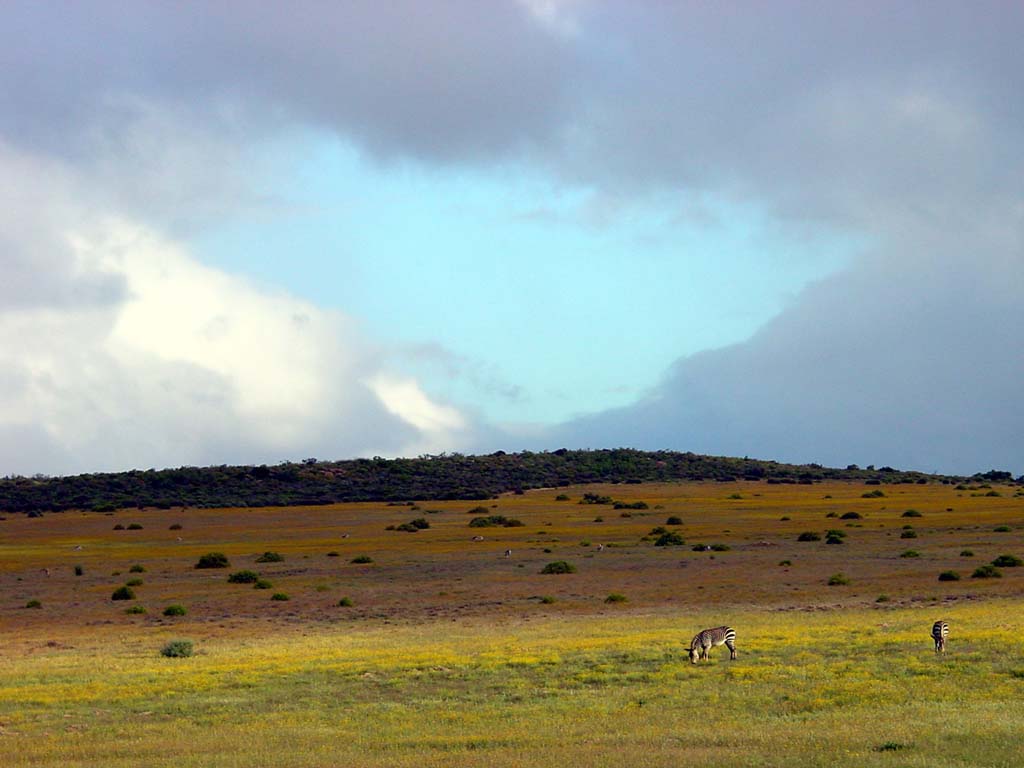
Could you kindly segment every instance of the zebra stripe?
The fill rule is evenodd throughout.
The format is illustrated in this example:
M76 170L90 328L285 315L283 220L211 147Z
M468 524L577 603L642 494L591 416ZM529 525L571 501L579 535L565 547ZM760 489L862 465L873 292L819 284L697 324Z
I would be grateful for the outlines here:
M735 640L736 634L735 630L727 626L722 626L703 630L694 637L689 648L689 656L691 663L696 664L699 659L708 659L708 652L713 647L725 644L730 649L730 659L735 660L737 656L735 646Z
M935 649L936 653L943 653L945 650L945 644L949 631L948 622L940 620L935 622L932 627L931 636L935 643Z

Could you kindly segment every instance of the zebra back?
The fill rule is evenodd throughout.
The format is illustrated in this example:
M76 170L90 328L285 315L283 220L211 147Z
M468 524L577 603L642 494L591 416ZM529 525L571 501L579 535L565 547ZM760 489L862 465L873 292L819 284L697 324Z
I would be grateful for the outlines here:
M943 639L948 636L949 631L948 622L940 620L933 624L931 635L935 640Z
M706 647L717 646L727 642L734 642L736 634L735 630L727 626L721 626L703 630L696 635L691 644L691 648Z

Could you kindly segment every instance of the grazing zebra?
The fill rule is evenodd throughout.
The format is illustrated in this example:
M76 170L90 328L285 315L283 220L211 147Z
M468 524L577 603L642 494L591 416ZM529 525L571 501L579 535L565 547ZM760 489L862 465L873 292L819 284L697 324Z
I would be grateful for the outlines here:
M510 549L506 549L504 553L504 557L507 558L511 558L512 554L512 550Z
M716 628L706 629L700 632L692 639L689 651L689 656L691 663L696 664L699 659L708 659L708 652L713 647L724 644L730 649L730 659L734 661L737 657L734 641L736 634L735 630L727 626L721 626Z
M934 622L931 632L931 636L934 640L936 653L944 653L946 638L949 632L949 627L947 622L942 620Z

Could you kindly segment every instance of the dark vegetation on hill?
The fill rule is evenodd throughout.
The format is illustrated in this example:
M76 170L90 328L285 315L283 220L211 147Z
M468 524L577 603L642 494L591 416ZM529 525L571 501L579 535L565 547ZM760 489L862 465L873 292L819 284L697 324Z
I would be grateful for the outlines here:
M453 454L396 459L375 458L328 462L313 459L273 466L217 466L91 474L63 477L10 477L0 480L0 511L32 513L76 509L107 511L127 507L223 507L311 505L358 501L392 501L462 499L489 499L501 493L591 483L632 483L680 480L752 480L770 483L809 483L829 479L859 480L874 484L948 482L964 478L900 471L889 467L832 469L815 464L803 465L665 451L649 452L627 449L581 451L561 449L551 452L496 453L480 456ZM993 471L976 477L994 481L1012 481L1011 473Z

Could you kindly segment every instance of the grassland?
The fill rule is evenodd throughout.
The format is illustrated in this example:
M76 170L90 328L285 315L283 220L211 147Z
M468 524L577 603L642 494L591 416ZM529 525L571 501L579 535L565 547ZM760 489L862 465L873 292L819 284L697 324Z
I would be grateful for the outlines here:
M259 510L131 510L108 514L75 512L0 521L0 743L10 766L413 766L541 765L1018 766L1024 731L1024 568L1002 568L1003 578L971 579L972 570L1004 553L1024 556L1024 499L1016 489L924 485L680 483L539 490L486 502L488 513L519 519L522 527L469 528L476 502L429 502L421 508L367 504ZM690 666L684 649L697 629L723 623L738 629L738 661L719 648L708 665ZM938 617L953 628L945 658L934 655L927 632ZM173 638L193 639L198 653L189 659L163 659L158 649ZM642 510L577 503L585 491L649 505ZM227 570L194 569L200 554L221 551L232 561ZM255 569L273 588L227 583L228 573ZM141 579L134 601L110 601L111 593L131 578ZM654 546L658 526L682 534L685 546ZM573 575L540 575L543 565L558 559L576 565ZM420 516L432 525L417 533L384 530ZM163 617L162 609L173 602L188 607L185 617ZM284 555L282 563L256 563L267 549ZM824 542L829 528L845 532L841 545ZM728 550L693 551L693 544L724 544ZM819 532L822 541L796 542L803 531ZM849 585L827 586L835 573L846 574ZM960 581L937 581L947 569L959 572ZM144 605L147 614L125 614L129 605ZM900 538L908 524L917 537ZM604 602L614 592L628 601ZM270 601L279 590L292 599Z

